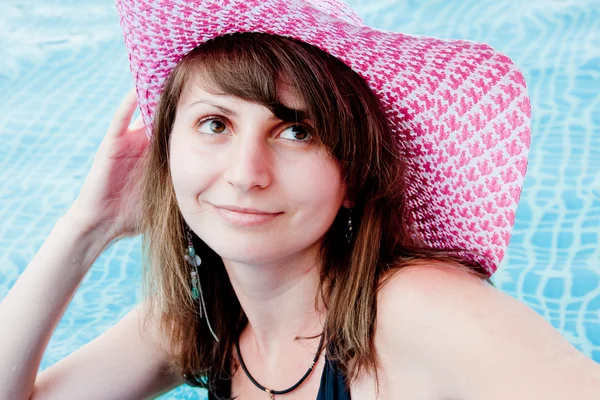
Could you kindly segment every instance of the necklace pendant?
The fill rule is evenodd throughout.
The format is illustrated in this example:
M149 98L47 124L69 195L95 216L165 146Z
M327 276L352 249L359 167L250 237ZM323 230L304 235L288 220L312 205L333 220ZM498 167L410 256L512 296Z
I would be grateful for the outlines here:
M269 389L265 389L265 392L269 395L271 400L275 399L275 394Z

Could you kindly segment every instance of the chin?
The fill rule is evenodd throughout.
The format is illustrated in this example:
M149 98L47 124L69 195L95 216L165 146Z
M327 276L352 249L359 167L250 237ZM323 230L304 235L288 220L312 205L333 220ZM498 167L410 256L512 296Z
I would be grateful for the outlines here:
M204 242L217 254L224 259L236 262L252 264L259 263L265 263L282 256L281 247L272 241L243 240L237 240L230 237L225 240L221 240L209 239Z
M312 247L310 243L304 243L294 240L282 241L280 236L269 240L262 239L259 243L254 237L255 240L232 240L234 239L219 241L213 247L212 243L206 242L219 256L225 260L243 264L256 265L283 262L287 258L295 259L301 253Z

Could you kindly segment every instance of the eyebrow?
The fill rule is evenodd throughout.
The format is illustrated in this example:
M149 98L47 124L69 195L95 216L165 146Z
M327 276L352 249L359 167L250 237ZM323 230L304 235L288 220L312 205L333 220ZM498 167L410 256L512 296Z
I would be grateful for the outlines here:
M286 122L296 122L303 121L308 119L308 113L304 110L293 109L286 106L282 104L278 103L273 110L273 115L268 119L272 120L279 119ZM197 104L206 104L218 109L224 114L232 117L237 118L238 114L233 110L224 106L214 103L204 99L200 99L190 104L185 108L189 108Z

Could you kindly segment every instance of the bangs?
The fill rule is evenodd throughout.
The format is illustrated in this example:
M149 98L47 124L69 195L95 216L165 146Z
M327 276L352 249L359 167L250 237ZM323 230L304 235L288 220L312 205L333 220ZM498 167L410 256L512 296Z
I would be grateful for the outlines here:
M314 135L330 149L334 149L339 138L339 131L334 120L339 121L340 112L339 107L340 103L336 97L337 88L332 84L333 78L330 70L318 60L324 56L332 57L316 48L295 40L279 37L274 39L272 35L257 33L238 33L218 37L203 44L192 51L182 62L183 79L194 83L203 89L214 94L232 96L247 101L257 103L267 108L278 118L287 122L301 122L305 119L315 126ZM283 84L301 99L304 106L304 110L297 110L284 103L280 95ZM321 57L314 55L316 51L322 52ZM338 134L332 135L337 130Z

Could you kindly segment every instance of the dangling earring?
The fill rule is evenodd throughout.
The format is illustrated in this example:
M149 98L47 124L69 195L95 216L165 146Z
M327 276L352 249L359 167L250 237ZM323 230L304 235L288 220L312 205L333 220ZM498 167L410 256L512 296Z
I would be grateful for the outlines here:
M348 222L347 231L345 236L347 240L347 241L349 245L353 237L352 217L352 208L348 209L349 214L348 215Z
M198 305L199 311L199 318L207 317L206 318L207 325L212 335L217 342L219 341L213 330L207 315L205 302L203 296L203 294L199 279L198 267L201 265L201 258L197 255L193 246L191 231L186 223L186 233L188 244L187 252L184 252L184 260L189 263L192 268L191 273L191 292L193 300L200 300Z

